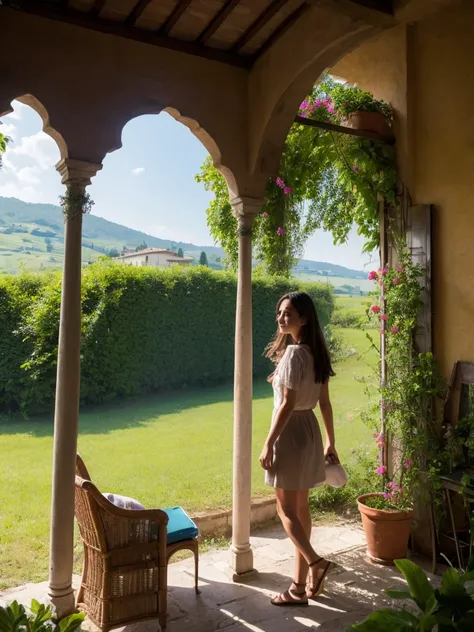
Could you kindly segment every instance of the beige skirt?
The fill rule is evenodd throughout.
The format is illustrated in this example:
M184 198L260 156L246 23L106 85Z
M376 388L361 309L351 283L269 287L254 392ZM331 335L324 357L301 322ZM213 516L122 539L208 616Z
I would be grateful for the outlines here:
M265 483L272 487L288 490L305 490L320 486L325 482L325 465L324 452L319 424L312 410L294 411L284 430L275 444L273 465L271 469L265 472Z

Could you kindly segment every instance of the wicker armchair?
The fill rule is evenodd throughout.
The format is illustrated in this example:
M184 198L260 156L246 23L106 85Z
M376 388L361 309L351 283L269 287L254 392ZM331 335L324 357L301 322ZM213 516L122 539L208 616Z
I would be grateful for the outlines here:
M75 496L75 512L84 549L84 563L81 583L77 598L77 606L86 613L103 632L113 628L144 620L158 618L162 630L166 629L167 613L167 565L171 556L178 550L189 549L194 552L196 573L195 587L198 594L198 539L186 540L167 545L167 532L168 516L163 510L129 510L116 507L103 496L92 482L84 462L78 454L76 466Z

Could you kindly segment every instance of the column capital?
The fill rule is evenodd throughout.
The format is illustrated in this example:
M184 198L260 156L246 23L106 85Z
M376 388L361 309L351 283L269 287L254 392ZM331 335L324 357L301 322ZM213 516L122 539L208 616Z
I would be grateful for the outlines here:
M230 201L234 215L238 221L238 235L242 237L251 236L253 224L255 218L259 213L264 202L263 199L247 197L237 197Z
M72 186L84 188L91 184L91 179L96 175L98 171L102 169L102 165L85 161L69 158L64 158L57 163L56 168L61 177L61 182L67 186Z
M234 216L239 219L241 217L246 216L250 216L253 218L259 213L264 203L264 200L260 198L255 198L243 196L234 198L230 201L233 211Z

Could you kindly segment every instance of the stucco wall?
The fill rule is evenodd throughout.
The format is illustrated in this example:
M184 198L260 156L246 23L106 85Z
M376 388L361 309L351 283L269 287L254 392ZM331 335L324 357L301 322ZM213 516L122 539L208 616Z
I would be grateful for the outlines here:
M398 122L397 139L402 177L409 187L413 204L434 204L436 208L434 233L433 278L434 345L443 373L448 378L454 360L474 362L474 267L472 261L474 241L474 75L472 68L474 57L474 40L472 28L474 21L474 3L466 0L441 11L405 29L401 27L391 32L391 38L373 40L343 60L334 68L334 72L374 92L377 96L392 101L396 109Z

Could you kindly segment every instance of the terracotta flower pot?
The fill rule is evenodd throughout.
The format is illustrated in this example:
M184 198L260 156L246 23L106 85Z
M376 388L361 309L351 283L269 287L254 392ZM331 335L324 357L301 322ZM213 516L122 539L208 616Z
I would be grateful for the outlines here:
M363 526L367 541L367 553L369 558L376 563L389 564L395 560L405 558L408 550L408 544L413 518L413 511L404 511L375 509L365 505L366 499L383 496L379 493L362 495L358 499L358 507L361 514Z
M393 134L385 116L378 112L371 112L357 111L350 113L347 117L347 125L352 128L364 131L372 132L387 136Z

